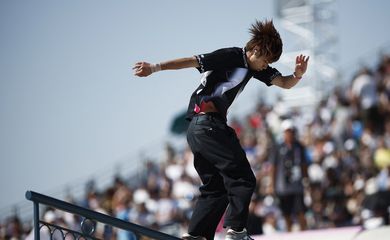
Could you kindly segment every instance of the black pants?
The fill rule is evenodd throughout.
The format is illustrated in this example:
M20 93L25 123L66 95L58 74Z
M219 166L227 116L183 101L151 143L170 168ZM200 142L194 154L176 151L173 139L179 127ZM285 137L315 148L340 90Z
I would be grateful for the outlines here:
M200 196L196 204L190 223L188 232L192 235L205 237L212 240L217 226L227 207L224 224L224 227L241 228L246 226L248 215L248 207L256 184L256 180L249 163L236 135L234 130L227 125L224 119L216 114L209 113L202 115L196 115L192 120L188 129L187 138L190 147L194 155L194 164L203 184L200 188Z
M278 196L280 203L279 205L283 215L287 215L290 216L293 214L305 213L306 209L304 202L304 194L302 193L295 193L297 194L279 195Z

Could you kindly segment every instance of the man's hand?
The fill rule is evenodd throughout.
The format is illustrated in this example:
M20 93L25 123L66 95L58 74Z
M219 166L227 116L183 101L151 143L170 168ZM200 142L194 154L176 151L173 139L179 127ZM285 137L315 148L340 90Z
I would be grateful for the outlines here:
M306 71L307 69L308 64L309 56L305 56L301 54L302 55L297 56L296 58L296 62L294 75L299 78L301 78Z
M141 77L145 77L150 75L151 74L152 74L151 64L146 62L137 62L133 68L132 68L134 71L134 75Z

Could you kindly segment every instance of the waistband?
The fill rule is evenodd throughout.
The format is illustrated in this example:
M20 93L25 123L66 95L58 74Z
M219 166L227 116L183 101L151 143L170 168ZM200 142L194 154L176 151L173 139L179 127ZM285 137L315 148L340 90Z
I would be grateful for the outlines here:
M208 113L201 114L197 114L193 116L193 118L202 119L212 120L216 120L223 121L225 124L227 121L227 119L219 113L217 112L206 112Z

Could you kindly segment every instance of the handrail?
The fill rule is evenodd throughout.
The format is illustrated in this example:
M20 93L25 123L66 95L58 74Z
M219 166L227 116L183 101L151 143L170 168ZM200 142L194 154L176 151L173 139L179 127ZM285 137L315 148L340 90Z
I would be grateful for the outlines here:
M67 212L83 216L83 217L113 226L125 230L143 234L154 239L175 240L181 239L176 237L160 232L132 223L107 215L100 213L78 206L69 203L64 201L60 200L32 191L27 191L25 195L26 199L34 202L34 204L44 204ZM34 221L38 221L35 218Z

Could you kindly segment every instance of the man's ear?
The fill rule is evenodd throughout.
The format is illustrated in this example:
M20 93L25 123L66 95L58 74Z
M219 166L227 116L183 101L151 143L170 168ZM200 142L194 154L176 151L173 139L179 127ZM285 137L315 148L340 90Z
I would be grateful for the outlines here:
M251 49L253 50L248 51L249 55L249 57L254 56L252 55L257 55L258 54L258 50L255 48Z
M255 56L259 56L260 55L259 48L260 47L254 47L252 51Z

